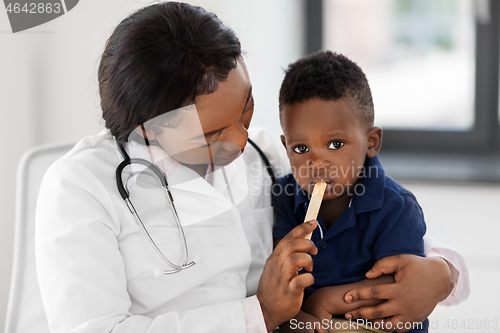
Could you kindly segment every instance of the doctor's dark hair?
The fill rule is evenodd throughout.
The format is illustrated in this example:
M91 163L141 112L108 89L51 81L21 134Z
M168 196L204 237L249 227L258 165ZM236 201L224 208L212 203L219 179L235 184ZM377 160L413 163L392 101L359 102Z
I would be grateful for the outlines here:
M280 89L279 98L280 121L281 121L284 106L303 102L314 98L318 98L327 101L334 101L345 97L349 98L355 114L360 120L362 125L373 126L374 118L374 107L370 88L368 82L364 73L358 65L341 54L334 53L330 51L321 51L300 59L289 65Z
M237 61L241 54L240 42L232 30L222 24L216 15L198 7L183 3L167 2L152 5L141 9L129 16L120 23L107 41L98 70L99 92L105 125L120 143L125 143L135 127L166 112L194 103L196 96L213 92L217 89L218 82L226 79L229 71L237 66Z

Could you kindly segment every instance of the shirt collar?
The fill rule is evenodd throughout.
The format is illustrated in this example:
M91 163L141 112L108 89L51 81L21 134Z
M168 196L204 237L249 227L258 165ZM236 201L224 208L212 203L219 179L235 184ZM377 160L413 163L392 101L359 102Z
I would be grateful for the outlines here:
M350 203L354 209L354 213L358 214L380 209L383 207L385 184L385 172L377 155L373 158L366 158L364 166L364 172L361 181L356 192L361 195L354 195L354 196ZM291 177L294 185L294 213L296 213L298 208L309 202L309 194L299 186L293 177Z
M355 195L352 200L352 204L355 214L358 214L373 211L383 208L385 185L386 185L385 176L385 172L378 156L378 155L373 158L366 158L362 177L356 192L359 195Z

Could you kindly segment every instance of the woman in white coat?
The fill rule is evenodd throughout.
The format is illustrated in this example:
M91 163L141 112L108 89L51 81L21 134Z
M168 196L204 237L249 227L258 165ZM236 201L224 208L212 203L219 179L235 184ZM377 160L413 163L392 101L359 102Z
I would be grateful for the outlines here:
M168 2L143 8L120 23L108 41L99 66L99 88L106 130L98 135L83 139L67 154L51 167L43 180L37 210L36 252L39 283L51 332L151 332L265 332L292 318L300 308L304 288L314 281L310 274L297 275L297 267L311 268L316 246L302 237L315 228L315 222L296 227L272 252L272 230L273 216L270 197L271 181L259 152L247 143L248 129L253 112L253 101L251 85L236 36L212 14L191 5ZM429 295L419 308L410 304L408 311L430 312L453 284L453 267L442 260L400 258L385 263L393 269L402 262L409 263L402 271L413 269L412 278L403 283L396 300L408 299L402 288L411 285L421 289L409 294L414 298ZM166 196L150 169L139 163L133 163L117 174L116 169L127 156L153 162L166 176L182 228L177 226ZM281 152L267 132L257 130L249 134L275 167L282 167ZM117 188L117 179L123 180L132 204L124 202ZM429 275L439 283L420 285L421 276ZM190 267L174 271L184 262Z

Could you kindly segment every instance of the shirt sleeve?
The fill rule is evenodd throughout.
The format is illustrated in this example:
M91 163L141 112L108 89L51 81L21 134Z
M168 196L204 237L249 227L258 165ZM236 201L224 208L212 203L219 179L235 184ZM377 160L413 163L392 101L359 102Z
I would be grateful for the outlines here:
M469 273L463 257L458 253L447 245L440 242L431 236L427 234L424 238L425 244L425 255L428 257L440 257L446 260L451 270L451 284L447 294L439 304L447 306L456 305L462 302L468 298L470 291L470 286Z
M252 296L243 300L243 307L245 315L246 329L246 333L267 333L267 330L263 316L262 310L259 302L256 296Z
M379 226L378 235L374 243L374 262L382 258L400 254L411 254L424 256L424 246L423 237L426 231L426 227L422 211L420 207L413 196L405 193L398 197L393 199L388 208L388 216L393 217L383 219Z
M97 333L108 332L119 333L212 332L260 332L255 330L247 331L243 299L239 299L198 307L193 300L193 308L157 314L130 312L132 301L127 289L127 279L117 237L120 231L115 204L101 181L86 168L78 163L63 162L50 169L42 183L37 206L36 227L36 260L39 285L51 333ZM101 192L99 198L89 190ZM150 293L155 291L145 290Z

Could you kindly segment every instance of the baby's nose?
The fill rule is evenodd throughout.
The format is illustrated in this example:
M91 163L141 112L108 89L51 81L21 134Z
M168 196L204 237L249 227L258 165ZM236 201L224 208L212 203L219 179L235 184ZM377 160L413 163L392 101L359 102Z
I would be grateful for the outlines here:
M331 164L328 158L321 154L313 154L311 155L311 159L309 162L309 166L312 167L316 168L329 167L331 166Z

